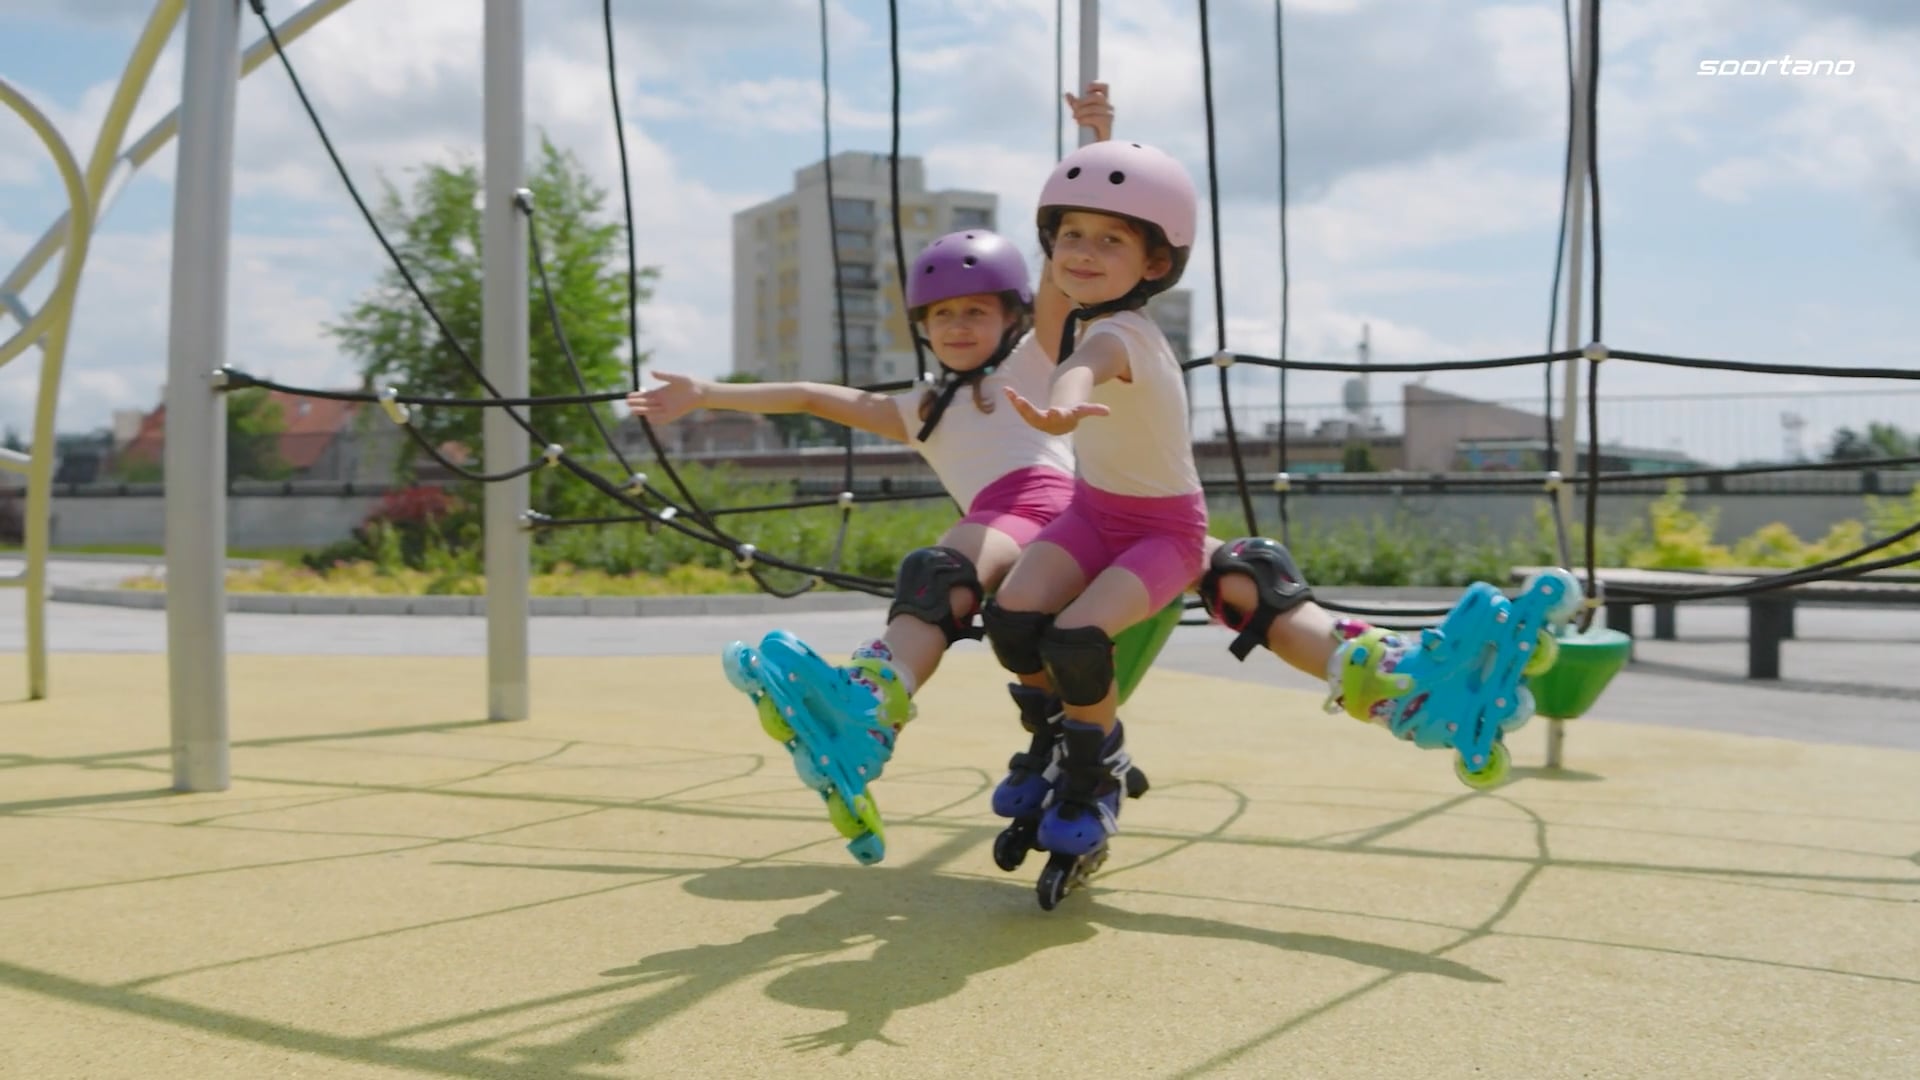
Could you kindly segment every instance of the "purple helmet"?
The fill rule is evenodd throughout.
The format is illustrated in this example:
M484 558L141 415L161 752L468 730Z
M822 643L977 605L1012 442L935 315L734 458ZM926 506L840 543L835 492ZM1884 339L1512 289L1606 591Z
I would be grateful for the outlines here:
M1050 252L1052 233L1061 213L1068 210L1085 210L1125 217L1158 227L1174 251L1174 267L1169 274L1147 286L1154 293L1172 285L1180 276L1196 236L1197 196L1189 174L1179 162L1154 146L1111 140L1081 146L1060 160L1045 183L1038 203L1037 220L1043 243Z
M905 288L910 319L920 320L926 308L941 301L968 295L1013 292L1023 306L1031 306L1033 298L1025 260L1011 242L987 229L972 229L951 233L934 240L913 262Z

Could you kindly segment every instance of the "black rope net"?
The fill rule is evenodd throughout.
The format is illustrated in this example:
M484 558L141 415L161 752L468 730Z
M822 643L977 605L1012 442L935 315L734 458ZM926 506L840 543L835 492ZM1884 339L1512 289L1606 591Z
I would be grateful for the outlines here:
M1606 362L1625 362L1686 369L1859 380L1920 381L1920 370L1877 367L1827 367L1692 357L1608 347L1602 332L1603 261L1598 146L1599 3L1589 5L1585 60L1592 75L1585 111L1586 171L1592 268L1586 347L1553 350L1568 229L1566 198L1574 186L1574 47L1570 4L1563 0L1569 88L1568 136L1559 240L1554 269L1545 349L1530 355L1387 364L1305 360L1286 356L1288 303L1284 48L1280 2L1275 5L1275 58L1279 124L1281 357L1263 357L1227 348L1208 5L1199 4L1218 349L1210 356L1186 361L1184 371L1216 366L1235 479L1206 482L1208 492L1234 492L1251 531L1258 532L1249 477L1233 419L1228 374L1236 364L1276 369L1280 382L1276 471L1264 481L1277 496L1283 543L1288 538L1290 495L1374 489L1452 493L1536 486L1552 505L1562 563L1571 562L1567 527L1556 497L1563 485L1584 495L1586 619L1601 604L1666 604L1750 596L1824 581L1843 580L1920 562L1920 552L1859 561L1920 534L1920 522L1818 563L1721 586L1613 587L1602 594L1596 563L1598 500L1602 487L1672 480L1840 470L1859 471L1920 466L1920 456L1641 472L1600 470L1599 375ZM676 494L665 492L636 471L596 411L593 426L626 480L618 483L543 435L519 409L540 406L595 406L625 399L627 390L592 391L568 340L549 277L533 199L524 189L514 203L523 220L545 311L579 393L533 397L504 397L446 324L392 245L349 174L266 14L264 0L249 0L317 136L356 207L419 306L486 396L454 397L404 394L395 389L344 391L295 386L230 368L222 370L217 389L261 387L292 395L380 406L421 451L455 476L487 484L559 467L596 490L623 513L559 519L530 509L523 517L529 528L638 524L667 529L725 550L765 593L788 598L824 584L886 597L892 582L839 570L854 505L947 498L941 491L854 495L856 457L850 428L845 434L841 492L833 497L715 508L703 507L682 479L651 423L638 418L652 454ZM1359 474L1289 475L1287 375L1291 372L1428 373L1540 367L1545 391L1548 461L1559 439L1553 420L1553 376L1560 363L1586 363L1587 466L1574 476ZM539 451L532 460L491 472L477 471L451 459L410 423L417 408L502 408ZM720 518L838 506L839 526L824 566L763 551L721 527ZM614 47L612 0L603 0L603 26L625 206L631 387L639 389L638 274L628 160ZM892 197L894 256L902 284L907 266L898 193L901 98L897 2L889 0L889 49L892 68ZM828 4L819 2L824 172L830 234L834 225ZM1448 607L1352 605L1319 600L1327 609L1400 623L1439 618ZM837 241L831 245L842 382L852 386ZM913 335L919 379L863 385L862 390L885 393L921 385L927 367L922 343ZM800 576L798 587L780 588L763 576L768 567ZM1056 60L1064 33L1056 25Z

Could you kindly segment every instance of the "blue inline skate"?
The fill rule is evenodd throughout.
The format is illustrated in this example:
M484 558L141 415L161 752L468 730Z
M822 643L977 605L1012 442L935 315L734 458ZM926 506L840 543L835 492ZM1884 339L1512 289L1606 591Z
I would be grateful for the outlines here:
M1038 888L1041 906L1050 911L1066 894L1083 883L1106 860L1108 827L1092 838L1090 827L1117 820L1119 792L1136 799L1148 791L1150 782L1121 749L1113 764L1096 764L1076 786L1096 792L1056 811L1068 773L1068 735L1082 725L1063 726L1064 714L1058 696L1040 689L1009 683L1009 689L1020 710L1022 726L1033 736L1028 750L1012 756L1008 773L993 792L992 807L996 814L1013 820L996 836L992 854L997 867L1010 872L1018 869L1032 850L1049 851L1049 865L1043 870ZM1098 763L1103 757L1096 745L1090 755ZM1051 831L1042 831L1050 817L1056 822ZM1105 779L1118 779L1117 785L1106 785ZM1054 847L1063 842L1069 850Z
M730 683L754 700L763 730L787 748L800 779L823 797L832 826L846 839L849 852L864 866L880 862L885 854L884 828L869 784L879 778L894 749L898 728L911 718L912 709L889 664L875 658L857 658L848 668L834 667L789 632L776 630L765 635L757 649L736 640L723 653L723 667Z
M1474 583L1438 626L1422 630L1416 642L1378 627L1355 633L1338 648L1330 665L1329 711L1343 709L1355 718L1380 723L1397 737L1427 749L1454 748L1456 776L1470 788L1487 789L1503 783L1510 771L1510 758L1502 737L1531 719L1535 703L1521 679L1549 669L1559 653L1556 633L1580 608L1582 597L1577 580L1565 570L1552 569L1530 577L1514 599L1488 583Z

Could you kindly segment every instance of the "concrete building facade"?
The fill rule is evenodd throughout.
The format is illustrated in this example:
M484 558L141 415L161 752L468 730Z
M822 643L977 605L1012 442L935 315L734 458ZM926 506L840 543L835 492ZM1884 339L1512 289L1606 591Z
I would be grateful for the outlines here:
M845 317L849 381L859 385L914 377L918 371L909 327L902 307L894 245L889 155L848 150L795 171L793 191L735 214L733 221L733 372L771 380L842 381L834 274L836 265ZM997 195L972 190L927 191L923 162L907 156L899 160L901 231L909 261L936 237L967 227L997 229ZM829 163L835 192L830 230L826 184Z

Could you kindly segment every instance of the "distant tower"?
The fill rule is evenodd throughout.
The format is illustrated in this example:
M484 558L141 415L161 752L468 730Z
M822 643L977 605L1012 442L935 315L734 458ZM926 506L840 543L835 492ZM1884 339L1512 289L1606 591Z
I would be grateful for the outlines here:
M1780 420L1783 433L1783 460L1790 462L1805 461L1803 434L1807 424L1805 418L1798 413L1788 411L1780 413Z
M1357 346L1357 363L1364 369L1357 377L1348 379L1343 387L1343 402L1351 417L1351 424L1356 432L1373 430L1373 420L1371 412L1371 394L1370 373L1365 370L1370 362L1370 324L1363 324L1362 338Z

